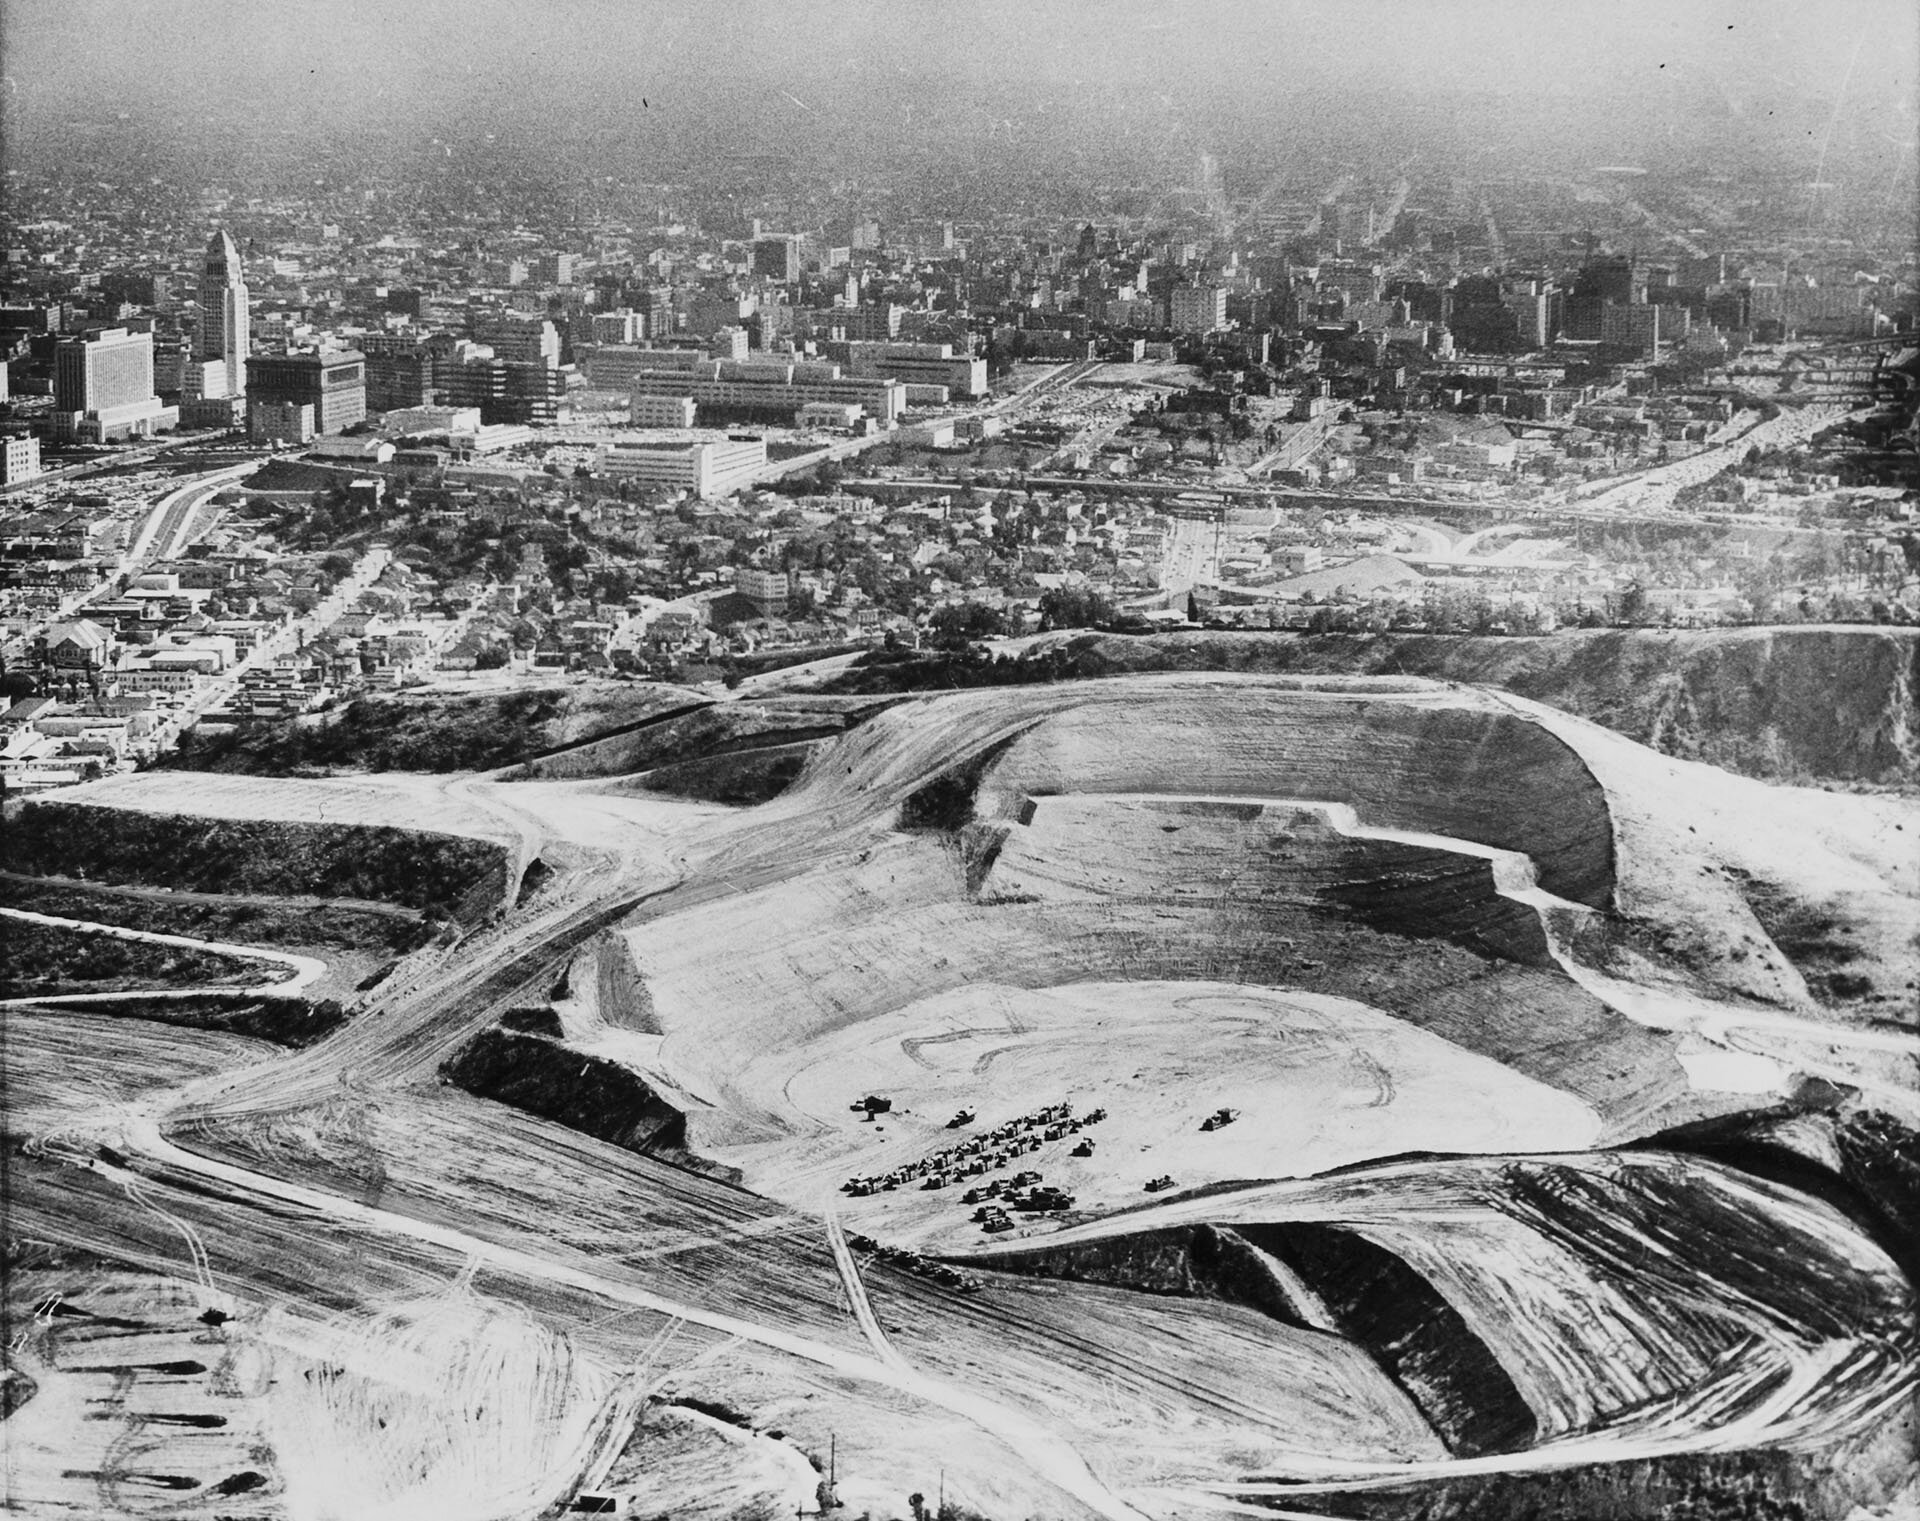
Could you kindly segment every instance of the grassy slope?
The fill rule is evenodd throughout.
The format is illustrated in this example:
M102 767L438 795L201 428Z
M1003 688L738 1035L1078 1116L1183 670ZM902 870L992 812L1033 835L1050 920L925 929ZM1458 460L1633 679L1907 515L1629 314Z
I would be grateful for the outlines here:
M109 815L90 806L46 799L29 803L8 819L1 866L24 875L86 876L115 883L145 883L211 893L296 894L383 900L451 917L475 918L500 900L506 889L506 854L493 842L382 826L347 826L197 817L116 809Z
M85 992L107 992L172 985L198 987L256 985L271 975L271 969L259 963L210 952L10 919L4 927L8 950L0 977L0 997L10 998Z

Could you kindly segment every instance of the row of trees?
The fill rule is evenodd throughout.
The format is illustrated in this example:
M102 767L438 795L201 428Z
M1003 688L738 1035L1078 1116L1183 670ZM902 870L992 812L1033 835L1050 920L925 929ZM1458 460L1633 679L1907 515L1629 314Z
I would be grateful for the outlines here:
M1122 613L1107 596L1090 588L1049 588L1039 600L1040 631L1081 628L1120 631L1145 628L1144 620ZM929 632L936 647L946 650L961 649L976 641L1023 631L1003 610L971 600L939 608L929 617Z

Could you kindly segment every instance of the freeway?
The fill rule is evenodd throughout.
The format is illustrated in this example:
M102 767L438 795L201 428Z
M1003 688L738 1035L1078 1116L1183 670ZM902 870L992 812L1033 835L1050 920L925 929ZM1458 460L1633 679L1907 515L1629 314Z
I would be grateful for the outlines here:
M1219 533L1217 523L1193 518L1182 517L1174 519L1162 563L1162 589L1172 598L1184 595L1197 587L1217 584L1219 573Z
M129 574L155 559L166 559L178 554L188 540L196 511L217 491L253 470L258 461L249 460L197 477L161 497L147 516L120 563L119 570Z
M1786 411L1697 454L1666 465L1658 466L1619 483L1604 483L1580 504L1584 513L1614 517L1624 508L1644 512L1671 513L1678 492L1703 483L1740 460L1750 448L1792 447L1829 428L1866 418L1873 408L1849 410L1838 405L1815 405L1792 411Z
M254 469L260 460L256 457L202 474L164 494L149 509L114 567L113 577L137 575L146 564L176 556L208 526L199 519L199 509L222 488ZM86 605L109 596L115 588L112 576L85 591L63 599L56 615L48 623L81 616ZM45 628L46 623L27 630L28 639ZM125 464L125 457L114 460L116 466ZM33 484L44 483L44 477L35 477Z

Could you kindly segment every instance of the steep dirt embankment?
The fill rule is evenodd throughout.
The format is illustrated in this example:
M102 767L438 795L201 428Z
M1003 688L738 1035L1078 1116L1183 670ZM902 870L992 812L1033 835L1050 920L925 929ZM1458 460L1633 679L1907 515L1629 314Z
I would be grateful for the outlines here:
M843 733L869 713L872 705L825 698L807 704L735 702L664 713L656 720L637 724L623 732L579 743L528 760L508 774L509 780L547 780L630 775L664 770L670 774L659 779L659 790L700 793L702 773L712 779L717 767L696 763L730 759L729 773L748 774L737 763L773 750L805 745ZM797 776L805 751L785 772L785 781Z
M1524 1448L1536 1438L1536 1419L1513 1380L1453 1306L1426 1279L1391 1252L1350 1231L1309 1223L1242 1226L1244 1238L1293 1270L1328 1307L1342 1331L1359 1341L1409 1394L1455 1453L1464 1456Z
M1860 781L1892 785L1920 783L1920 630L1861 626L1791 626L1682 632L1649 629L1569 631L1538 638L1411 634L1365 636L1270 633L1182 633L1140 637L1095 634L1065 635L981 671L954 672L946 656L855 670L838 679L841 691L909 691L963 684L1011 684L1147 672L1206 671L1407 675L1496 686L1601 723L1662 752L1764 779Z
M799 778L820 744L818 738L778 744L658 766L635 779L631 785L638 790L666 794L698 801L747 807L779 796Z
M1216 690L1142 689L1118 714L1093 701L1051 718L1018 739L986 774L975 810L983 817L1017 818L1026 798L1062 792L1211 794L1324 801L1351 805L1366 824L1455 837L1532 857L1542 887L1559 896L1596 907L1609 905L1613 882L1613 842L1606 796L1576 752L1525 718L1491 708L1438 706L1407 699L1229 688Z
M656 1031L652 1001L625 939L615 931L606 931L585 944L567 973L576 999L589 1004L591 1017L600 1023L621 1029L645 1032ZM582 984L589 976L593 982L590 989Z
M1706 1157L1811 1195L1842 1211L1898 1263L1911 1282L1920 1286L1920 1134L1887 1114L1871 1110L1814 1111L1812 1101L1836 1096L1826 1085L1815 1085L1807 1100L1809 1107L1781 1106L1680 1127L1649 1140L1648 1146Z
M318 896L387 901L471 924L501 905L509 889L510 856L503 846L484 840L382 826L210 818L83 805L49 799L28 801L8 818L0 848L0 867L23 874L92 878L116 884L146 884L205 892Z
M0 962L0 998L9 999L60 994L117 992L159 987L254 987L279 970L200 947L164 944L112 935L80 926L49 924L9 917L0 921L0 934L6 938L6 956Z
M1242 1304L1289 1324L1324 1329L1325 1306L1301 1303L1298 1280L1288 1283L1269 1258L1233 1228L1206 1225L1139 1232L1061 1248L1042 1247L996 1259L995 1268L1037 1276L1104 1284L1151 1293L1217 1299Z
M335 950L401 953L420 948L433 932L421 913L388 904L349 904L315 898L202 894L144 887L116 887L0 874L0 907L20 908L71 919L208 940Z
M1355 839L1340 833L1317 811L1252 801L1057 797L1033 798L1022 810L1020 826L1003 832L999 850L979 882L983 902L1098 896L1227 912L1254 903L1266 911L1315 909L1349 918L1384 933L1418 939L1442 937L1491 955L1545 968L1554 965L1536 909L1500 895L1491 863L1483 857L1390 841Z
M1282 1225L1196 1226L1146 1232L1005 1256L993 1264L1009 1271L1243 1304L1286 1323L1337 1332L1357 1341L1414 1401L1452 1451L1461 1456L1521 1449L1536 1440L1536 1420L1524 1398L1486 1344L1431 1284L1396 1256L1353 1232L1315 1224L1291 1223Z
M578 1051L546 1035L494 1025L474 1037L446 1064L442 1074L456 1085L479 1096L505 1103L597 1138L638 1152L684 1145L685 1117L658 1097L638 1075L615 1061Z

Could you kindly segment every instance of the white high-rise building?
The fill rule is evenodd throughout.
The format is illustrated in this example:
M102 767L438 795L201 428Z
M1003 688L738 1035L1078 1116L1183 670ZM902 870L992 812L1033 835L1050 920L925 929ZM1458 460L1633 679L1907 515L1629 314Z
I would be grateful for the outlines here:
M199 296L200 314L198 349L192 375L199 379L201 393L205 398L240 397L246 390L246 362L250 347L248 292L238 249L230 234L224 228L215 233L207 246Z

